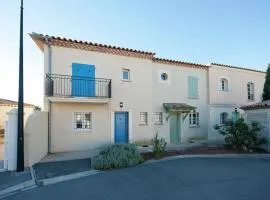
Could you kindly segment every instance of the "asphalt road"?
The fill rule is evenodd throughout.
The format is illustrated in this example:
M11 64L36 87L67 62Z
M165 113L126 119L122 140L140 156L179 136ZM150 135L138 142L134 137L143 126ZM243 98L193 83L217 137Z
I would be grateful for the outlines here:
M58 199L72 200L76 199L85 200L93 199L94 200L122 200L126 199L133 200L152 200L176 199L187 200L252 200L256 199L261 200L270 200L270 188L269 184L270 174L270 158L266 159L253 159L221 158L189 158L169 161L145 165L141 165L136 167L112 171L87 177L85 178L34 189L16 195L8 198L15 200L48 200L46 199L54 200Z

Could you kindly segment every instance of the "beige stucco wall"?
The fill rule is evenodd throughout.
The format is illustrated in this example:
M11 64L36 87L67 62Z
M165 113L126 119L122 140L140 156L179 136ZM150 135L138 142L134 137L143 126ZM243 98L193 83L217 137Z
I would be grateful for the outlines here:
M46 112L36 111L29 116L26 122L24 131L25 147L25 166L31 166L36 163L38 162L47 155L48 149L48 112Z
M7 112L8 112L13 109L17 107L16 106L4 105L0 105L0 129L4 128L5 124L5 121L9 120L8 119L8 117ZM32 113L34 109L31 107L24 107L24 120L26 121L28 116Z
M213 128L214 124L219 124L220 120L220 114L223 112L227 112L230 119L233 111L237 107L239 112L244 113L239 107L245 105L261 102L261 97L263 89L265 78L265 73L257 72L246 70L212 65L209 69L209 113L208 136L208 140L220 140L224 138L215 130ZM248 100L247 93L247 83L251 81L254 85L255 97L254 101ZM219 84L220 78L226 78L228 81L229 91L219 91Z
M265 73L256 72L252 71L245 70L218 66L212 65L209 69L209 78L210 100L210 104L230 104L238 106L256 103L261 101L261 97L263 89L265 78ZM221 77L226 77L229 81L229 92L219 91L218 89L219 81ZM248 81L254 83L255 95L255 100L253 101L248 100L247 93L247 85Z
M95 65L97 78L103 78L112 79L112 97L107 104L85 103L73 103L52 103L52 119L51 136L52 152L80 150L99 147L113 142L114 126L114 112L119 111L126 111L130 114L129 118L130 122L129 142L151 139L156 132L157 132L169 142L170 134L169 120L165 120L167 116L162 106L163 103L185 103L196 107L200 115L200 126L191 128L189 125L189 119L187 115L181 126L181 141L186 142L190 137L199 136L205 137L213 134L211 127L218 120L219 112L243 105L260 101L265 74L251 71L229 68L216 66L212 66L209 71L201 69L195 68L157 63L150 60L81 50L52 46L52 74L72 75L72 63L79 63ZM75 134L72 127L74 123L72 120L74 112L92 111L94 120L93 134ZM199 80L199 99L188 99L188 76L196 76ZM253 82L255 87L255 101L251 102L247 100L247 82ZM226 77L229 81L229 92L222 92L218 90L218 84L220 77ZM139 120L140 112L148 112L148 125L144 126L139 124ZM155 125L155 112L163 112L163 119L164 123L161 125ZM166 83L159 82L159 72L168 72L170 80ZM131 81L121 81L122 69L129 69ZM48 50L45 46L44 55L45 73L48 73ZM48 111L48 98L44 96L44 109ZM118 106L121 101L124 105L122 109Z
M169 118L167 121L165 120L168 115L163 108L163 103L185 103L192 106L197 107L196 111L199 112L200 125L197 127L189 127L189 115L183 120L184 114L182 114L181 131L181 141L186 142L190 138L195 136L206 137L207 135L208 118L207 103L208 99L207 92L207 70L182 66L169 65L157 63L153 63L153 89L154 93L153 106L153 112L164 112L164 125L155 125L155 132L158 132L160 136L164 137L169 143L170 139L170 125ZM198 78L198 94L199 98L193 99L188 98L188 76L194 76ZM165 72L168 74L168 83L160 81L160 73Z
M52 108L51 141L51 152L55 152L76 151L88 149L98 148L111 143L111 137L109 129L108 130L110 120L108 110L108 105L104 104L100 105L96 105L75 103L52 103ZM92 131L86 131L80 132L74 129L74 112L92 112Z
M112 97L109 101L108 105L106 105L107 119L111 119L111 113L118 111L127 111L131 113L132 138L130 136L130 142L137 141L135 140L149 139L153 137L153 122L152 101L153 97L152 74L152 62L151 60L107 54L59 47L52 47L52 74L60 74L71 75L72 71L72 63L94 64L96 68L96 78L103 78L112 79ZM139 125L139 116L140 112L148 112L149 122L148 126L143 126ZM130 81L121 81L122 73L122 69L130 69ZM109 120L106 128L108 132L107 134L111 134L113 121ZM68 106L74 110L71 111L75 112L82 106L75 106L71 104ZM88 104L88 106L97 107L98 110L102 106L95 104ZM67 149L69 148L59 148L55 146L52 148L58 151ZM54 104L52 113L58 108L58 104ZM124 106L121 110L118 104L122 101ZM45 104L49 104L45 96L45 98ZM52 117L52 121L56 121L56 117L54 115L54 120ZM71 147L71 149L80 149L77 147ZM59 140L52 137L52 140ZM61 118L62 114L57 115ZM45 72L48 70L45 66ZM59 103L59 109L62 109Z

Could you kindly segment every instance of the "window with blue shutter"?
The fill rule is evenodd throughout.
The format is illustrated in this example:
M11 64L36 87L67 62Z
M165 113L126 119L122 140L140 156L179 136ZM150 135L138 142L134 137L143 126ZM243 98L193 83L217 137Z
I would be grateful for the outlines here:
M188 79L188 97L191 98L198 98L198 79L197 77L189 76Z

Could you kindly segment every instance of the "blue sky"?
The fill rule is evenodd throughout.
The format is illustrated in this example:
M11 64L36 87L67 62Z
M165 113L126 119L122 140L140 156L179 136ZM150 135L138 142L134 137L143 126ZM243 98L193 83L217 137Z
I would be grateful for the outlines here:
M263 0L144 0L36 0L24 0L25 4L24 27L24 42L25 102L42 105L43 93L42 83L43 77L43 55L26 33L33 32L68 37L75 39L84 40L155 52L159 57L207 64L211 62L243 66L247 66L251 68L265 70L267 65L270 61L270 22L270 1ZM0 22L1 26L0 37L0 98L17 99L18 87L18 69L19 25L19 0L1 0L0 5Z

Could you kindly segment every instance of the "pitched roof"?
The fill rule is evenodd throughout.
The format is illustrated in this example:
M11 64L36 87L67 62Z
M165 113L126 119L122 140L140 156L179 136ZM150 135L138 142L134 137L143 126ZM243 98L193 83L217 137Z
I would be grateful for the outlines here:
M127 56L141 58L146 59L150 59L154 62L162 63L165 64L178 65L190 67L197 68L207 69L210 66L206 65L193 63L167 59L154 57L156 53L133 49L114 46L84 41L71 39L68 39L64 37L59 37L46 35L35 33L29 33L30 36L41 50L44 51L44 46L46 42L46 40L49 40L51 44L52 45L70 48L80 49L84 50L93 51L104 53L116 54L117 55Z
M266 72L259 70L251 69L246 67L242 67L230 65L215 63L211 63L211 65L214 65L224 67L238 69L243 70L254 71L252 72L266 73Z
M18 102L10 100L5 99L1 99L0 97L0 106L17 106ZM35 105L31 104L29 104L25 103L24 106L27 107L35 107Z
M269 109L270 108L270 104L266 103L255 103L257 104L247 105L240 107L242 110L249 110L264 109Z
M181 66L193 67L196 68L207 69L211 66L208 65L205 65L201 64L188 62L175 60L166 59L162 58L154 57L153 60L153 62L161 63L165 64L169 64Z
M152 58L155 54L155 53L144 51L134 49L126 48L103 44L84 41L73 39L68 39L64 37L59 37L40 34L34 33L30 33L32 34L29 34L34 41L43 52L44 48L45 40L48 39L52 45L79 49L85 50L94 51L105 53L109 53L126 56L130 56L135 57L152 59Z

